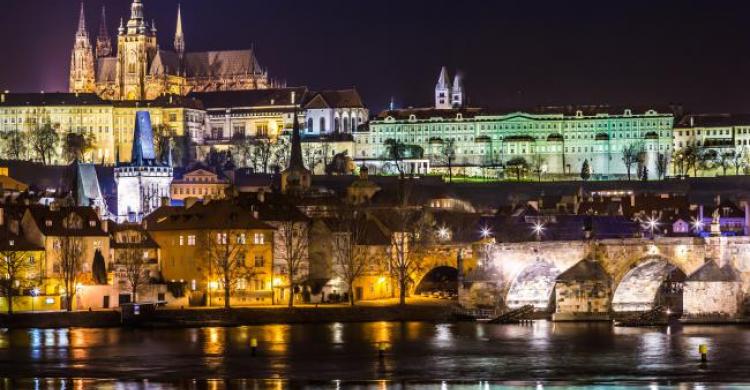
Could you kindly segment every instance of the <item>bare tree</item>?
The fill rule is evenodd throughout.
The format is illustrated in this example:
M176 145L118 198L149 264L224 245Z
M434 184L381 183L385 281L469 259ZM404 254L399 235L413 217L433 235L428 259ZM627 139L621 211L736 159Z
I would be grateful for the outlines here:
M657 157L656 165L657 171L657 177L659 180L664 179L668 172L669 160L669 156L664 153L659 153Z
M716 155L716 161L721 167L723 176L726 176L729 168L733 163L735 158L735 151L725 151Z
M697 177L697 170L699 169L705 171L712 169L719 160L719 154L715 150L711 149L707 149L703 148L705 149L700 150L697 156L695 167Z
M22 160L28 158L28 139L27 134L16 129L4 133L0 136L2 141L2 153L7 159L16 160Z
M255 168L260 167L263 173L268 173L269 167L273 153L273 146L269 139L265 138L255 139L254 146L254 159L253 164Z
M232 137L231 141L233 153L238 158L240 167L246 167L253 156L255 149L255 141L251 138L247 136L243 133L235 133Z
M148 283L148 265L147 260L144 255L144 250L135 243L128 242L123 248L117 250L117 266L121 267L122 271L131 293L134 303L138 301L138 293L144 284Z
M622 152L622 160L626 168L627 178L629 180L631 180L632 167L640 162L642 157L643 147L642 143L636 142L637 143L632 143L623 147Z
M277 228L278 240L279 259L282 261L285 273L288 280L290 292L288 300L288 306L293 308L294 300L294 292L300 282L301 272L307 261L308 247L308 227L307 222L296 221L292 220L280 221Z
M386 158L392 161L394 165L395 165L400 177L403 179L405 175L403 164L403 160L405 159L406 151L406 145L402 142L396 139L388 138L384 143L386 147Z
M22 283L27 272L31 270L32 266L25 252L10 249L0 251L0 292L7 298L8 306L8 314L13 314L13 297L17 289Z
M519 182L524 172L528 169L529 165L527 161L524 157L516 157L506 162L506 166L511 169L515 171L516 178Z
M83 160L85 155L92 150L95 140L92 133L81 133L67 132L63 140L63 157L69 162L76 160Z
M452 183L453 171L453 163L456 158L456 153L455 138L447 138L444 142L440 152L441 154L441 160L446 164L448 168L449 178L449 183Z
M241 280L245 280L251 272L246 262L247 244L247 236L246 231L233 229L219 229L217 230L210 230L203 238L203 248L206 252L206 259L209 271L209 280L214 274L218 277L223 289L224 299L224 306L227 310L231 308L230 302L232 293L238 286Z
M546 163L545 159L539 154L535 154L531 162L531 169L533 173L537 175L538 182L541 182L542 175L544 172L545 163Z
M422 268L424 258L420 252L429 234L424 219L423 211L418 211L404 207L400 207L395 210L396 226L392 234L391 256L389 258L389 267L398 286L399 290L399 304L403 306L406 302L406 297L410 287L413 282L412 277L415 273L419 272Z
M367 221L367 217L362 210L351 207L342 207L339 211L336 220L338 224L336 231L333 236L332 242L333 260L333 273L344 281L347 285L349 293L349 301L351 306L355 305L354 292L354 284L363 274L369 265L371 258L368 246L360 245L366 233Z
M321 150L315 150L309 143L305 149L304 147L303 153L306 167L312 172L314 172L316 166L322 162L321 153L320 155Z
M732 157L732 164L735 170L735 175L739 175L740 170L745 166L745 156L742 150L738 150L740 151L735 152Z
M44 164L50 164L54 157L57 145L59 141L59 136L54 128L49 124L45 124L31 130L29 134L29 145L36 158Z
M279 169L283 169L287 167L288 163L288 159L290 150L290 144L280 139L275 143L273 144L272 151L272 155L274 163Z
M66 311L73 311L73 301L76 293L78 277L81 272L83 257L83 241L81 237L69 235L56 237L56 249L58 257L60 276L65 290L66 302L65 300Z

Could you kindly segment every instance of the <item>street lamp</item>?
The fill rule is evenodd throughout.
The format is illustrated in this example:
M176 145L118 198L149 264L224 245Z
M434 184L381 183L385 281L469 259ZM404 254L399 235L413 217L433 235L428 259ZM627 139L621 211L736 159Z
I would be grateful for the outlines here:
M659 218L650 217L646 220L645 224L645 228L646 228L651 231L650 232L652 241L654 238L654 233L655 229L659 226Z
M533 232L536 236L536 241L541 241L541 237L544 233L545 227L544 223L540 222L535 222L533 226L532 227Z
M34 287L31 291L32 298L31 303L32 308L32 312L34 312L34 306L36 298L40 293L40 289L38 287Z
M492 235L492 231L491 230L488 226L485 226L481 228L480 233L482 238L485 239L491 236Z
M703 230L704 225L703 221L697 218L693 218L691 222L693 229L697 234L700 234Z
M439 238L444 241L449 239L450 235L450 230L446 227L444 226L439 228L437 233Z

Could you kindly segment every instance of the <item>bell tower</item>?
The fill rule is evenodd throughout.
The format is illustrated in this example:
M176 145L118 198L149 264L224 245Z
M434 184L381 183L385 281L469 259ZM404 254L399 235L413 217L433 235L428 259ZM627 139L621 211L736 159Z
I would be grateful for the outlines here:
M69 91L77 93L87 93L95 91L94 56L93 50L86 26L84 7L83 2L81 4L78 27L71 56Z
M116 96L121 100L144 100L146 96L145 90L149 64L151 63L157 51L156 29L148 25L144 18L143 5L141 0L133 0L131 7L131 15L126 25L121 22L118 32L117 66L116 75Z

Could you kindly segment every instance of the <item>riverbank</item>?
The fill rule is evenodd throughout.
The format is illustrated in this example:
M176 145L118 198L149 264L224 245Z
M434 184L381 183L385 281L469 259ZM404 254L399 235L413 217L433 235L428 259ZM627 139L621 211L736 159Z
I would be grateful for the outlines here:
M302 305L290 309L284 306L262 307L239 307L228 310L221 308L187 308L183 309L161 308L138 321L137 326L144 327L185 327L253 325L286 323L292 324L343 322L408 321L444 322L450 320L453 312L452 306L447 302L412 301L405 306L390 303L357 305L353 307L342 305ZM119 310L86 312L55 312L17 313L11 316L4 314L0 315L0 328L58 328L77 327L98 328L123 326Z

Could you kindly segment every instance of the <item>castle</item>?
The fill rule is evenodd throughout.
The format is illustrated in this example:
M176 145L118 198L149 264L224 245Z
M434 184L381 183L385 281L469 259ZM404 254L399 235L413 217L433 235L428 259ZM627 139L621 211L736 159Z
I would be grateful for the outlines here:
M132 0L130 18L126 23L121 19L117 36L115 53L107 28L104 8L102 9L101 24L94 48L87 30L83 4L81 8L78 27L71 56L69 90L73 93L95 93L106 100L152 100L166 94L185 95L192 92L263 89L274 86L267 73L259 64L253 50L214 51L204 52L187 52L180 7L177 11L177 25L172 50L164 50L158 45L155 22L148 23L144 17L144 7L141 0Z

